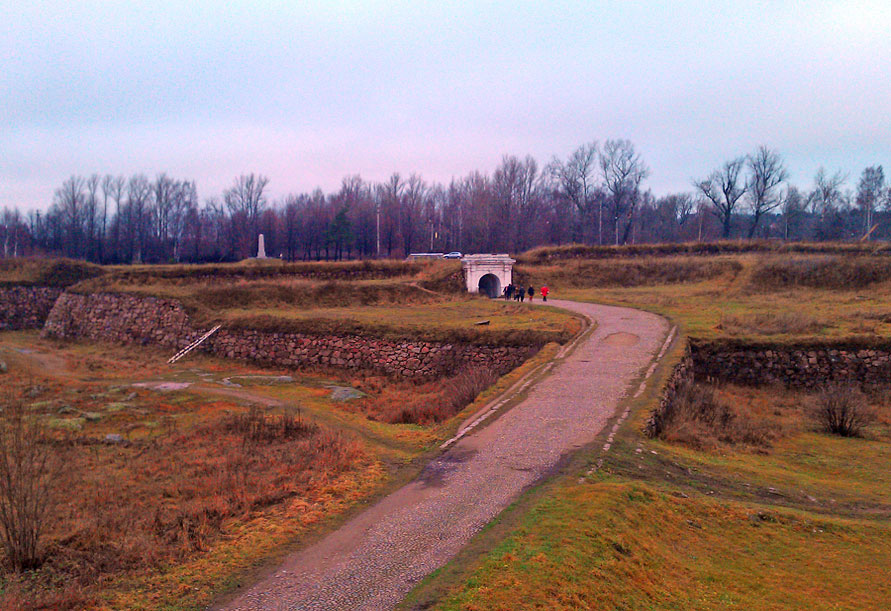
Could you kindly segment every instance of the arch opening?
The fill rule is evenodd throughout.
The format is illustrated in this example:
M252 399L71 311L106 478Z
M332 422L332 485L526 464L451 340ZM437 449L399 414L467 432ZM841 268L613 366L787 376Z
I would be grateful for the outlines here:
M502 289L500 279L495 275L491 273L487 273L480 278L478 287L480 292L486 295L490 298L496 298L500 296Z

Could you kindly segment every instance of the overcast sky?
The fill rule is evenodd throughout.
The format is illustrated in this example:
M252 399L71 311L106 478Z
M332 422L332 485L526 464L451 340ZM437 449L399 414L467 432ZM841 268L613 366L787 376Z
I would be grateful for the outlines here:
M786 158L793 182L806 187L819 166L847 171L851 188L865 165L891 165L891 2L541 2L249 2L96 3L0 0L0 206L47 207L55 190L70 174L159 174L197 180L201 198L220 193L240 173L257 172L270 176L271 195L336 188L347 173L381 181L394 171L419 173L428 180L446 181L474 170L491 171L505 154L530 155L544 163L594 139L627 138L634 142L653 172L646 184L657 194L690 188L691 178L703 176L722 162L766 143Z

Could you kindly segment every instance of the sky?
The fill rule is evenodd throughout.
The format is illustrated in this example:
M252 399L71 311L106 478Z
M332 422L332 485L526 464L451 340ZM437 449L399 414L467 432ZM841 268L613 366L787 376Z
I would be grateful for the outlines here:
M158 173L196 181L201 198L220 194L240 174L254 172L268 175L270 196L338 188L342 177L355 174L378 182L396 171L443 183L476 170L490 173L506 154L535 157L541 164L567 156L581 144L613 138L631 139L652 171L645 184L657 195L684 190L724 162L766 144L784 157L793 183L808 188L818 167L847 172L851 189L866 165L891 166L891 1L713 2L420 2L101 2L0 0L0 207L46 208L60 184L70 175Z

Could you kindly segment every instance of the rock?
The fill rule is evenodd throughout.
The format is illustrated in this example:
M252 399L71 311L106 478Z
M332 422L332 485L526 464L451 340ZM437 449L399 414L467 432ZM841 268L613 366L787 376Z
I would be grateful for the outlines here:
M102 419L103 415L97 412L83 412L82 417L87 421L92 422L96 422Z
M62 405L57 409L57 413L62 414L66 414L77 413L76 409L69 405Z
M8 369L7 365L4 361L0 360L0 374L2 374L7 373Z
M110 412L116 412L124 410L132 407L130 404L121 402L114 402L106 405L105 407L105 411Z
M119 434L114 433L110 433L105 436L105 442L113 444L119 444L125 441L123 436Z
M328 399L337 402L344 402L355 399L358 399L366 396L366 394L354 388L347 386L331 386L332 392Z

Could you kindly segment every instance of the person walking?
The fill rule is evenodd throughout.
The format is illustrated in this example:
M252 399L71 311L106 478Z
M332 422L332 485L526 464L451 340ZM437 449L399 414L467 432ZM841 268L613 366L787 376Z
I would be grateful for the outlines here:
M540 290L542 297L543 301L546 302L549 291L549 288L545 285L543 286L542 286Z
M534 287L530 285L528 288L528 297L530 302L532 302L535 292Z

